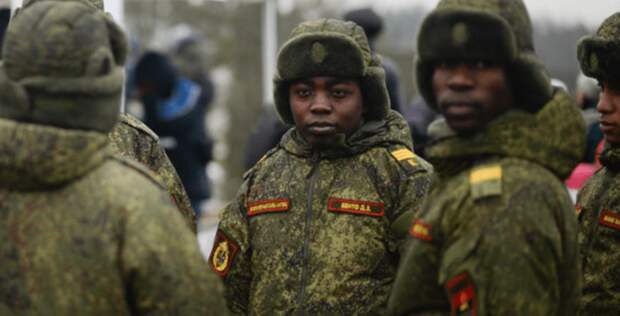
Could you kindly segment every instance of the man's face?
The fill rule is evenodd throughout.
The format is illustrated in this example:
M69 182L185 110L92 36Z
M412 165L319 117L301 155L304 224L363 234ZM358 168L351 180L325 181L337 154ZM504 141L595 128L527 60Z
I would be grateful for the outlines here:
M601 115L599 120L601 132L603 133L607 142L614 145L620 145L620 82L602 82L601 85L602 88L600 94L599 102L597 106L597 110Z
M297 128L306 141L314 148L329 146L334 140L336 135L341 134L350 135L359 128L362 123L364 110L362 93L358 82L354 80L331 77L313 77L307 79L299 80L292 83L289 89L289 100L294 121Z
M504 69L500 66L490 64L483 61L473 62L441 62L435 68L432 78L433 89L439 109L444 116L449 126L459 134L466 134L478 131L484 128L490 121L510 108L514 106L514 97L506 76Z

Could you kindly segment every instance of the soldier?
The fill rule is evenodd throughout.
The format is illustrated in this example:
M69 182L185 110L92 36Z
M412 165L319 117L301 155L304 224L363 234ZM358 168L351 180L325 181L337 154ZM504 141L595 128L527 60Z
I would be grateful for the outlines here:
M389 109L389 102L380 61L372 55L362 29L354 23L322 19L303 23L296 27L278 55L274 94L277 110L283 121L294 127L285 134L278 146L269 152L248 172L235 200L224 209L209 263L225 281L227 299L233 312L242 314L373 315L384 313L409 223L417 210L429 184L430 166L411 152L411 141L406 123L400 114Z
M120 157L139 162L143 164L154 173L159 181L164 184L178 210L183 216L185 221L194 233L196 230L196 219L188 196L175 169L164 151L159 145L159 137L143 123L134 117L125 113L121 113L118 122L108 135L110 139L110 148L112 152ZM104 6L103 0L82 0L89 3L103 12ZM23 5L25 6L40 0L25 0Z
M412 223L410 234L413 238L399 268L389 305L390 315L570 315L576 312L579 289L579 263L577 253L577 223L571 201L562 182L580 160L584 147L584 124L576 105L564 91L553 90L534 52L531 22L525 5L519 0L442 0L422 24L418 39L417 77L420 91L428 103L439 110L446 118L435 122L429 128L432 140L427 152L437 176L418 218Z
M583 261L584 283L581 304L581 315L619 315L620 280L617 275L620 271L620 243L617 238L620 234L620 178L618 171L620 171L620 11L605 20L595 35L586 37L579 42L578 55L582 70L587 76L596 78L602 88L597 109L601 116L599 120L605 141L605 146L599 160L603 166L586 184L578 196L577 212L580 223L579 245Z
M208 269L201 257L195 236L186 228L164 189L148 170L139 165L107 154L108 133L118 121L118 101L122 91L123 65L126 53L126 39L120 28L105 14L88 2L77 0L51 1L28 2L14 17L7 32L3 51L4 61L0 71L0 230L2 236L0 246L0 273L0 315L221 315L227 312L223 298L221 281Z

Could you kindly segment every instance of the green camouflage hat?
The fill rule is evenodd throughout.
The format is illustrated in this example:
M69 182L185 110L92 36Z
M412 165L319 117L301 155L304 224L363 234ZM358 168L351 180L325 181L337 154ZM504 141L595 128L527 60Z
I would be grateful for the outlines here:
M358 79L363 92L364 106L368 109L365 118L369 120L379 120L385 118L390 107L388 94L385 85L385 75L379 59L372 54L365 34L362 28L352 22L348 22L332 19L321 19L302 23L293 30L290 38L280 49L277 62L277 72L274 79L274 95L276 107L281 118L287 124L294 124L289 101L289 93L288 89L290 82L299 79L317 76L329 76Z
M78 0L93 6L98 9L100 10L104 10L104 1L102 0ZM28 7L31 4L43 1L51 1L49 0L24 0L23 3L22 8ZM54 1L62 1L66 2L73 1L77 1L75 0L51 0Z
M434 10L423 21L418 38L418 53L416 65L418 89L430 106L437 107L432 87L432 73L437 62L455 60L484 60L504 65L509 75L519 106L532 112L539 110L553 95L549 77L543 65L535 54L532 35L532 24L524 3L520 0L442 0Z
M607 80L620 81L620 12L617 12L605 20L598 30L595 35L583 37L578 44L578 57L582 70L585 75L606 81Z
M0 116L16 120L34 122L68 128L73 128L106 132L110 130L117 120L123 83L123 65L126 59L127 47L126 37L118 25L93 2L81 0L31 0L13 18L6 33L3 49L4 67L7 77L25 90L28 96L28 106L24 107L10 104L3 104ZM0 86L4 88L10 86L5 84Z

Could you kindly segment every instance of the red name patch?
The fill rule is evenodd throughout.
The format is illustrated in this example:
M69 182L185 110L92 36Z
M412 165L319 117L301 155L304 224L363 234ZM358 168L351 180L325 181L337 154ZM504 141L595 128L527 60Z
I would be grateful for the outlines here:
M609 210L605 209L601 212L601 213L599 217L599 224L608 227L612 228L616 230L620 230L620 215L617 214Z
M380 217L384 215L384 203L380 202L376 202L357 200L346 199L336 198L329 198L328 203L328 211L335 212L357 214L366 215L376 217Z
M288 211L290 207L289 199L274 199L270 200L267 200L252 202L248 204L247 211L247 216L253 216L268 213L281 212Z
M451 308L451 315L477 315L477 302L474 285L467 273L462 273L447 282L446 287L450 298Z
M430 233L431 231L431 225L429 224L424 223L420 220L416 220L410 229L409 232L412 237L426 241L432 241L432 238Z
M215 272L222 277L225 277L229 272L233 262L233 260L239 249L238 244L233 240L229 238L222 231L218 229L212 251L208 260L209 264L213 270Z

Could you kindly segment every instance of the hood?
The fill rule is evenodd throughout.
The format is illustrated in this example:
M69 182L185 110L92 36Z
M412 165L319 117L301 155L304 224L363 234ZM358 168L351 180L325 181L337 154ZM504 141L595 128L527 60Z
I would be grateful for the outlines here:
M435 167L439 173L461 170L469 166L478 158L495 155L522 158L539 164L549 169L561 179L565 179L571 172L582 157L585 149L585 126L579 110L569 95L561 90L556 90L552 99L538 112L534 114L517 110L510 111L492 121L484 131L468 136L460 136L451 130L443 119L434 122L428 129L432 140L427 152L428 159Z
M348 137L342 136L340 141L332 147L328 148L324 148L320 150L320 156L328 158L337 158L349 156L364 152L373 147L386 147L399 144L411 148L413 147L408 126L404 118L397 112L391 110L385 119L374 121L367 121L355 132ZM294 155L305 157L310 157L315 152L299 133L296 128L291 128L282 138L279 146Z
M85 131L64 129L42 125L23 123L5 119L0 119L0 187L15 190L38 190L60 185L81 177L99 165L104 161L107 142L107 135L102 133Z

